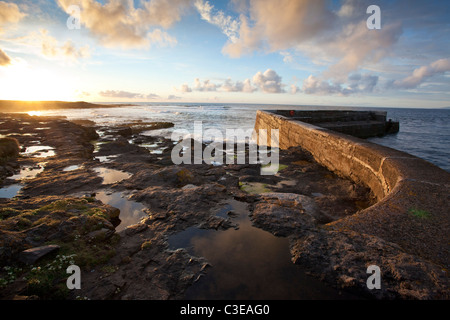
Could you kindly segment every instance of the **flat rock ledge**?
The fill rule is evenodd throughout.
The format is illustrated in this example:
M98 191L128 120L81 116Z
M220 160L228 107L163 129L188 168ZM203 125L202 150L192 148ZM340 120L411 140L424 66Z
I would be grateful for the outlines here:
M260 196L260 200L255 203L251 218L255 225L276 235L289 238L292 261L306 269L309 273L334 287L354 292L363 297L381 299L449 299L449 283L446 271L441 266L409 253L397 244L387 241L375 236L348 230L335 230L330 225L318 223L319 212L308 197L290 194L274 193L268 193ZM381 289L368 289L367 280L372 273L367 273L367 268L372 265L379 266L381 273Z

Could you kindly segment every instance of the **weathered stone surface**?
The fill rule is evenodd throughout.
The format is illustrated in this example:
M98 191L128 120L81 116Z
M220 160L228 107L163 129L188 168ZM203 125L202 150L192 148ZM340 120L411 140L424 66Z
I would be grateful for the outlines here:
M449 281L445 271L439 266L421 258L407 253L400 247L394 243L388 242L378 237L349 231L323 231L315 230L304 236L291 241L291 252L293 262L307 268L316 276L338 287L356 289L363 294L369 296L374 296L380 299L449 299L448 287ZM369 290L366 283L369 276L366 269L371 265L375 265L381 268L381 289Z
M55 245L47 245L45 246L37 247L29 249L22 251L19 255L19 260L26 264L33 264L42 258L50 254L59 250L61 246Z

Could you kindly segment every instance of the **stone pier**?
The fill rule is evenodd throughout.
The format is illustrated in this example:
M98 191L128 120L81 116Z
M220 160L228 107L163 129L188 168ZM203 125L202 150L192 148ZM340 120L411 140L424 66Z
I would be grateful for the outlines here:
M282 115L277 112L259 110L256 117L255 129L267 129L269 137L271 129L279 129L279 145L282 150L295 146L300 146L311 153L315 160L337 174L369 187L377 199L377 203L370 207L355 214L330 223L325 227L329 230L357 234L361 237L369 235L399 246L402 252L410 254L437 265L437 269L448 270L449 266L450 194L450 173L424 160L404 152L383 146L358 138L301 121L291 114Z

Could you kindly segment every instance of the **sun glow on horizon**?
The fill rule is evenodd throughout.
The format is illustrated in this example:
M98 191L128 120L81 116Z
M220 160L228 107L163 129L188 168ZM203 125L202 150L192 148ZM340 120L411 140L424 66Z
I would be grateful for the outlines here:
M0 77L0 86L2 89L0 95L0 99L7 100L37 101L52 100L73 101L77 99L74 81L65 75L61 75L44 68L34 67L33 68L24 63L17 61L1 71L2 77Z

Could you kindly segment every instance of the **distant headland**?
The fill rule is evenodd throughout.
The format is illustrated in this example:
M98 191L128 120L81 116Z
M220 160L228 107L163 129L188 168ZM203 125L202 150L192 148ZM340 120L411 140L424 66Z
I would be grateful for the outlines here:
M62 101L31 101L9 100L0 100L0 112L24 112L44 110L53 109L68 109L77 108L81 109L88 108L106 108L126 106L130 106L130 104L103 104L91 103L83 101L72 102Z

